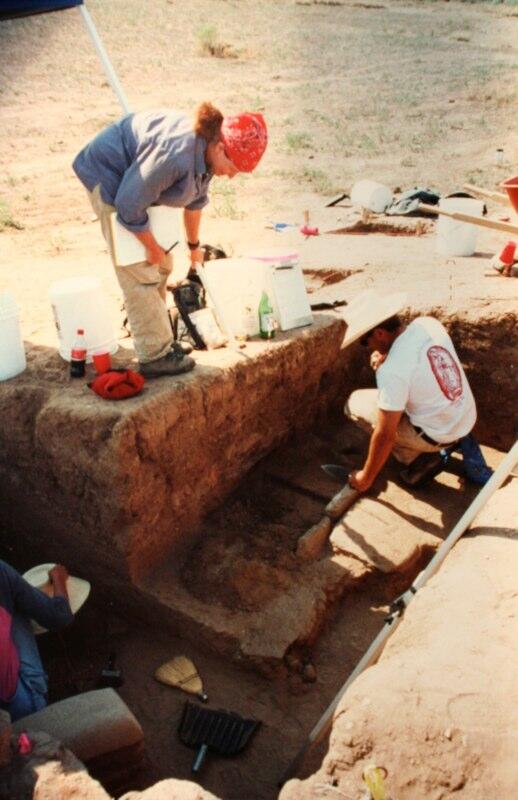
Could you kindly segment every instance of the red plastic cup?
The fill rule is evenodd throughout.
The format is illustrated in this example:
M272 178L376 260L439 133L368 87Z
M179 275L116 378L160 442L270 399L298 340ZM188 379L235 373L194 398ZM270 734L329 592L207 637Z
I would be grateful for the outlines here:
M110 370L111 368L111 357L109 352L104 352L102 353L93 354L93 362L96 372L100 375Z
M515 241L509 241L502 250L499 256L501 262L506 265L511 265L514 263L517 245Z

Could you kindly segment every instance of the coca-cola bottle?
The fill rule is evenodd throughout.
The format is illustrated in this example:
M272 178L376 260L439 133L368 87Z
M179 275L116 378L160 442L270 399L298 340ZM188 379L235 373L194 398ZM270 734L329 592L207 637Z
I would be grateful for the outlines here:
M71 378L84 377L87 351L86 342L83 329L78 329L71 350L70 371Z

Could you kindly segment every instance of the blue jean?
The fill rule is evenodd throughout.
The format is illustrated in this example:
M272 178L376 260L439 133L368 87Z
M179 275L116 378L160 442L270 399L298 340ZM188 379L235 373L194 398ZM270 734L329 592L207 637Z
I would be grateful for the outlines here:
M0 707L8 711L13 721L38 711L47 705L48 680L42 664L33 630L30 622L27 617L15 613L13 616L11 634L18 653L20 662L18 682L15 693L9 702L0 702Z

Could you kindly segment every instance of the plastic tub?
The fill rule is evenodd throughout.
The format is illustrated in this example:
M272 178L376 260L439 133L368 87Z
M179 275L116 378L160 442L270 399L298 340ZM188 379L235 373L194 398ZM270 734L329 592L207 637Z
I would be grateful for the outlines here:
M275 319L280 330L285 331L312 324L313 318L304 282L303 272L299 264L299 252L284 248L268 248L248 252L247 257L260 262L264 265L264 288L272 305Z
M460 221L439 215L436 232L436 252L446 256L471 256L475 252L478 229L476 225ZM483 211L483 201L470 198L453 197L441 199L439 203L439 208L450 213L455 212L482 217Z
M361 207L376 213L383 213L393 200L393 194L391 190L383 184L370 180L361 180L353 185L350 197L352 205Z
M26 369L26 358L20 329L18 308L13 294L6 292L0 294L0 380L6 380L16 376Z
M260 261L266 264L275 265L294 265L299 263L299 253L290 249L284 248L277 248L273 247L253 250L245 254L245 258L249 258Z
M59 352L64 360L70 361L71 348L78 328L84 328L87 347L87 362L91 363L93 354L101 352L115 353L119 347L114 334L105 296L99 279L91 276L81 276L58 281L51 285L49 292L59 343Z
M500 185L500 187L505 189L508 195L510 201L516 213L518 213L518 176L503 181Z

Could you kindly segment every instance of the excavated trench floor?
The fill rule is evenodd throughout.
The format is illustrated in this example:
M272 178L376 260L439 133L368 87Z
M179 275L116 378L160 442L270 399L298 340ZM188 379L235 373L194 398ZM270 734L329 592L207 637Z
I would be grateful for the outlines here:
M360 467L368 440L353 424L341 420L306 435L269 455L249 473L223 507L207 517L194 535L195 542L182 561L167 559L147 575L140 588L157 600L156 614L174 619L182 633L195 642L202 642L217 652L271 675L291 661L294 654L313 646L340 598L375 581L383 584L387 598L404 588L424 565L476 494L476 487L463 481L460 461L453 460L452 467L419 493L412 494L398 483L398 464L390 464L373 488L372 494L361 498L342 519L334 523L330 535L314 553L301 557L297 547L302 536L322 519L326 505L342 487L323 472L321 463L339 463L350 469Z

